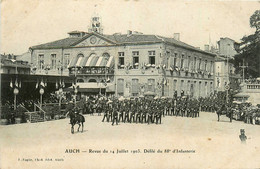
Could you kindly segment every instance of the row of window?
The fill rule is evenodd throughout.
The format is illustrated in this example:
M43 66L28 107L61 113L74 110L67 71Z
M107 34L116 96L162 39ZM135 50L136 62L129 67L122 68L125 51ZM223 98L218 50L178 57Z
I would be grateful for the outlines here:
M166 68L167 68L170 66L178 67L182 69L182 68L186 68L190 70L196 70L198 69L213 72L213 61L208 62L207 60L203 60L200 58L188 56L186 59L183 53L179 59L178 57L178 53L173 53L175 54L171 55L173 57L167 57L167 60L165 64ZM133 68L138 68L139 62L139 51L132 51L132 64ZM156 54L155 51L148 51L148 57L149 61L148 63L152 65L154 64L155 65L156 63L155 58ZM120 52L118 53L119 59L119 66L124 65L125 65L125 60L124 56L125 56L124 52ZM170 56L170 52L166 51L167 55Z
M133 57L132 64L133 68L138 68L139 62L139 51L132 51L132 59ZM156 62L155 61L155 51L148 51L149 64L153 65L154 63L154 66ZM120 52L118 53L119 59L119 63L120 67L121 65L125 65L125 61L124 56L125 56L124 52Z
M188 95L192 95L193 96L197 90L198 90L198 96L202 95L201 94L201 92L205 92L205 95L207 95L212 92L213 92L213 82L210 82L210 85L208 82L204 82L204 84L203 86L203 82L199 81L198 84L198 89L197 88L196 90L197 81L192 82L188 81L185 83L184 79L180 81L180 86L177 90L177 85L178 81L177 80L173 80L173 91L186 91ZM132 79L132 83L130 84L126 84L127 89L131 84L131 92L133 96L137 96L140 91L139 92L140 88L139 79ZM155 92L155 88L157 87L155 81L155 79L148 79L147 83L145 86L145 91L148 91ZM117 92L119 96L123 96L124 94L124 79L118 79L117 84ZM165 85L164 88L165 92L168 93L169 93L169 85Z
M55 54L51 54L50 57L51 63L50 61L49 68L52 69L56 69L60 66L68 67L67 66L69 65L70 61L70 54L64 54L64 60L63 62L59 60L57 62L57 55ZM47 68L44 66L46 66L44 60L45 60L44 57L46 55L42 54L39 54L38 57L38 68L41 69ZM59 65L57 64L58 62L59 64Z

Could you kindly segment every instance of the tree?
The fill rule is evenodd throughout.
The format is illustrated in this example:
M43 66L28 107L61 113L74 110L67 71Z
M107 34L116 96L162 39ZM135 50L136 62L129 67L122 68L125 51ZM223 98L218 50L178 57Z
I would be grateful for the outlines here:
M240 67L238 66L243 63L243 59L247 65L248 63L248 67L245 71L245 77L247 78L251 77L253 78L260 77L260 10L258 10L254 12L254 13L250 18L250 27L254 28L256 29L255 33L247 36L245 36L241 39L240 48L236 51L238 51L238 53L235 57L234 61L234 65L236 69L236 73L240 73L242 71Z
M260 30L260 10L259 10L255 11L255 12L250 18L250 26L254 28L256 28L256 32L259 32Z

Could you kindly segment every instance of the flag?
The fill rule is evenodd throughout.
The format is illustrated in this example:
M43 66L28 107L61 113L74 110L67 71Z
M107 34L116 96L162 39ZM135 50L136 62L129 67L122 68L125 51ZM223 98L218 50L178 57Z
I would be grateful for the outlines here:
M56 80L56 89L58 89L58 84Z
M10 87L13 88L12 78L10 82Z
M65 87L65 83L63 79L62 86Z
M167 68L166 67L165 63L163 66L163 69Z
M18 87L18 83L16 78L15 82L15 86Z
M43 80L42 80L40 84L42 87L45 87Z
M110 82L110 78L108 76L107 82L109 83Z
M167 83L166 79L163 79L163 84L166 85L167 85Z

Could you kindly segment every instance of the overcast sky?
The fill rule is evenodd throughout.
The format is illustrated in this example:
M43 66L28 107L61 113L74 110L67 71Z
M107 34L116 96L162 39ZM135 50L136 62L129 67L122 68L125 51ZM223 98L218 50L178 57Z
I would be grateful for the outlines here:
M1 5L1 53L8 53L21 54L28 51L28 47L68 37L67 32L75 30L87 31L90 24L90 19L93 15L95 11L101 16L104 29L104 34L112 34L118 32L125 33L129 30L139 31L145 34L153 34L172 37L175 32L180 33L180 40L194 46L203 48L204 44L208 44L210 42L215 45L217 40L221 37L229 37L238 41L245 35L252 34L255 30L249 27L249 19L256 9L260 9L260 3L256 1L181 1L159 0L94 0L56 0L44 0L40 1L32 0L2 0Z

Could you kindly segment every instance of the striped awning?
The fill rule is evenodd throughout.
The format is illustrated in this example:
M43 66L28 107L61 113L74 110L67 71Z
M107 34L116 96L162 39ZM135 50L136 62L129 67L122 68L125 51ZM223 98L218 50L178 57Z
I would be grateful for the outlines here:
M78 67L112 67L114 64L114 57L112 56L108 57L104 57L92 55L93 56L88 57L84 57L80 56L80 57L75 56L71 61L69 65L69 68Z

